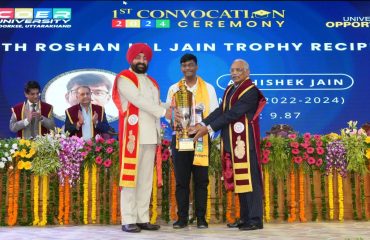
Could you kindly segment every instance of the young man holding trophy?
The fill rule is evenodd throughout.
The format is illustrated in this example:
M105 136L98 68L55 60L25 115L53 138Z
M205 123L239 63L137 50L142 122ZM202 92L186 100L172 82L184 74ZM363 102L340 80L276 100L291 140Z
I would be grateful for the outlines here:
M180 81L174 84L169 88L166 102L171 104L175 109L175 113L176 117L172 119L173 127L172 150L176 181L176 198L178 209L178 220L173 224L173 228L177 229L186 227L188 225L189 211L190 179L193 172L194 183L195 205L195 212L197 219L197 228L207 228L208 224L205 219L207 200L208 172L209 156L209 148L210 136L206 135L199 139L195 145L188 130L189 127L201 122L203 118L208 116L214 110L218 107L218 101L214 87L210 84L204 81L201 77L197 76L198 65L196 56L189 54L185 54L180 58L181 70L184 76Z

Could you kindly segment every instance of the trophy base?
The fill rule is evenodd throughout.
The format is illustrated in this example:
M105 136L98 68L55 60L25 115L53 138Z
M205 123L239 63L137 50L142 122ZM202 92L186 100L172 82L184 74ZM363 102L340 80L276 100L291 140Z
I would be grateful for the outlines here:
M192 138L180 138L179 140L178 151L192 151L196 150L194 148L194 143Z

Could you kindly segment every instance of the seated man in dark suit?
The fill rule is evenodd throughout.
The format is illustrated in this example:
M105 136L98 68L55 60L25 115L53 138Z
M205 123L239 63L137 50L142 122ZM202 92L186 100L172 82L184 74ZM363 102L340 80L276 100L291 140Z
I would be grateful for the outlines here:
M76 135L86 140L96 136L96 134L101 134L109 132L110 127L107 121L105 112L103 106L96 105L91 103L91 89L87 86L81 86L77 88L77 96L79 103L71 107L66 110L65 131L70 133L72 135Z

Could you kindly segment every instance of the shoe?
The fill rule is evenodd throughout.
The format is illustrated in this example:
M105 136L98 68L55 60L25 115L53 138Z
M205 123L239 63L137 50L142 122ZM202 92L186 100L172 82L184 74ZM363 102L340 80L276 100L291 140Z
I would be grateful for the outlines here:
M200 218L197 218L197 228L201 229L208 228L208 224L205 219L204 217Z
M122 231L133 233L137 233L141 231L141 228L135 224L125 224L127 225L122 225Z
M181 220L176 221L173 225L173 228L176 229L181 229L187 227L188 224L187 221Z
M137 223L136 225L140 227L143 230L147 230L152 231L160 229L160 226L159 225L151 224L148 222L146 223Z
M246 231L254 230L263 229L263 224L244 224L240 226L239 229L239 230Z
M228 223L227 226L229 228L238 228L245 223L244 222L244 221L240 219L239 219L233 223Z

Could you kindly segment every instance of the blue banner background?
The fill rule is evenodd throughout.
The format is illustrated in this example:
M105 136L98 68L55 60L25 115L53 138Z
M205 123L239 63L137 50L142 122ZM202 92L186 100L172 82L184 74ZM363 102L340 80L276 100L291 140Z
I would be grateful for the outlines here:
M299 132L328 133L345 127L348 120L358 120L360 125L369 121L369 84L370 34L369 27L359 28L350 27L334 28L325 27L327 22L343 22L343 17L370 17L370 2L335 2L257 2L165 1L152 2L128 1L126 6L122 1L44 1L11 1L1 3L0 8L72 8L71 28L43 29L10 29L0 28L1 43L27 43L27 51L18 51L1 49L0 66L0 137L15 136L9 130L10 107L24 99L23 84L29 80L38 80L43 87L57 76L78 69L100 69L116 73L128 67L125 56L129 43L146 42L152 47L156 44L162 51L155 51L153 59L150 63L148 73L158 80L161 90L161 99L165 101L168 87L182 77L180 70L179 59L184 53L193 52L198 58L199 69L198 74L215 86L218 97L222 97L223 89L229 81L227 74L232 61L237 58L243 58L249 62L253 79L261 79L261 74L271 74L277 78L289 79L290 74L297 74L296 78L302 78L302 74L344 74L353 79L353 86L343 90L291 90L288 86L283 90L276 90L278 86L259 86L269 101L261 117L261 130L263 134L275 124L285 123L290 125ZM118 15L118 18L138 19L136 12L143 9L156 10L169 10L182 9L186 10L247 9L251 12L263 9L269 11L275 9L279 11L285 10L285 17L281 19L266 18L266 21L284 21L282 28L275 24L271 27L247 27L245 22L254 21L259 23L265 20L252 18L242 19L196 19L170 18L170 28L159 29L153 28L112 28L113 11L123 8L132 8L132 14ZM51 44L80 43L93 45L100 42L104 47L109 43L120 44L120 51L35 51L35 43ZM237 51L234 47L228 52L224 43L244 43L248 46L253 43L287 43L291 46L288 51L267 50L253 51L248 48L244 51ZM311 43L366 43L368 47L358 50L312 51ZM215 44L215 51L170 51L174 44ZM206 27L201 24L207 20L243 21L243 27L231 28L225 23L225 27ZM187 21L189 27L181 28L177 25L179 21ZM303 43L299 50L295 51L290 43ZM191 22L200 20L200 28L192 27ZM64 101L65 89L55 101ZM62 121L57 121L58 126L62 126ZM117 127L117 122L112 122L112 126Z

